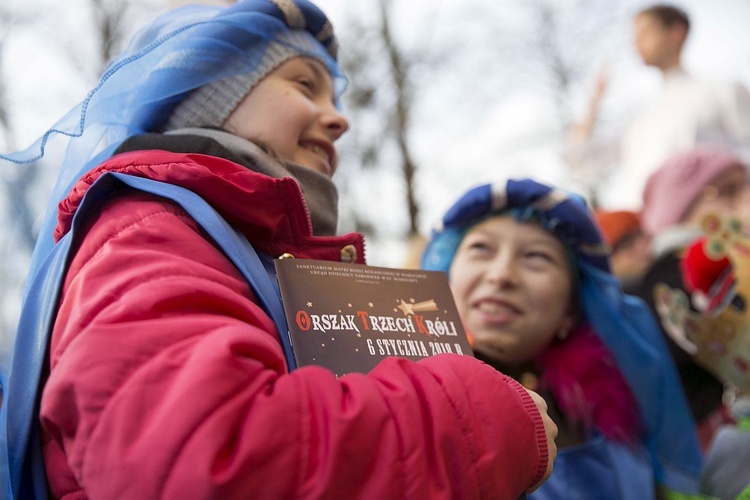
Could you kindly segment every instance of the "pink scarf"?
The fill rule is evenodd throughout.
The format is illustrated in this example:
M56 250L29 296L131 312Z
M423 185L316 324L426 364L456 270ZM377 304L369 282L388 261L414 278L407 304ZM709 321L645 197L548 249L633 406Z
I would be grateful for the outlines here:
M587 430L597 428L608 438L616 441L628 443L636 441L643 428L637 402L616 364L615 359L589 325L585 324L572 332L570 336L563 340L557 340L536 360L542 371L541 380L542 387L547 388L551 391L565 417L573 423L582 423Z

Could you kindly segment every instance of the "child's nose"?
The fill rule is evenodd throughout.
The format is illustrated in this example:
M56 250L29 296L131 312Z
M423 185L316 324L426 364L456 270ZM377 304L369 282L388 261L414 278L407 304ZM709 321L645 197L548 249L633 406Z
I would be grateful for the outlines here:
M486 274L487 279L492 283L502 287L518 285L518 270L516 265L512 259L505 255L499 255L491 261Z
M331 140L334 141L341 137L349 128L349 123L345 116L337 109L333 103L329 104L323 112L322 119L323 125Z

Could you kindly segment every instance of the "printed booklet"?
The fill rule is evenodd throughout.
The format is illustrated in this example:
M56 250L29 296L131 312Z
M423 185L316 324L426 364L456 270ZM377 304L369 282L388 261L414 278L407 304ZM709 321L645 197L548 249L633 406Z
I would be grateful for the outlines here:
M461 323L445 274L441 272L386 268L312 260L282 259L275 262L292 345L298 366L311 365L325 366L339 376L352 372L367 373L380 361L389 355L415 360L442 353L473 355Z

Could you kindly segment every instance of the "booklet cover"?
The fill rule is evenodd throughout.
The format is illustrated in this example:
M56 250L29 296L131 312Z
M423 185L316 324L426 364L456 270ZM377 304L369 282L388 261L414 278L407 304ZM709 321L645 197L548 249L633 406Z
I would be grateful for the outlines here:
M473 355L461 323L445 274L441 272L385 268L313 260L283 259L275 263L292 345L298 366L311 365L325 366L339 376L352 372L368 372L380 361L389 355L416 360L442 353Z

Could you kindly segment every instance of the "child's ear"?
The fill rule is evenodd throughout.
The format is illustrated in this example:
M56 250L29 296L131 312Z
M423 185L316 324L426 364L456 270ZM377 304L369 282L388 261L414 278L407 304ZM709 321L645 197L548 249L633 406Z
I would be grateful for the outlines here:
M677 23L670 27L669 28L669 36L677 45L681 47L686 41L688 32L686 27L679 23Z

